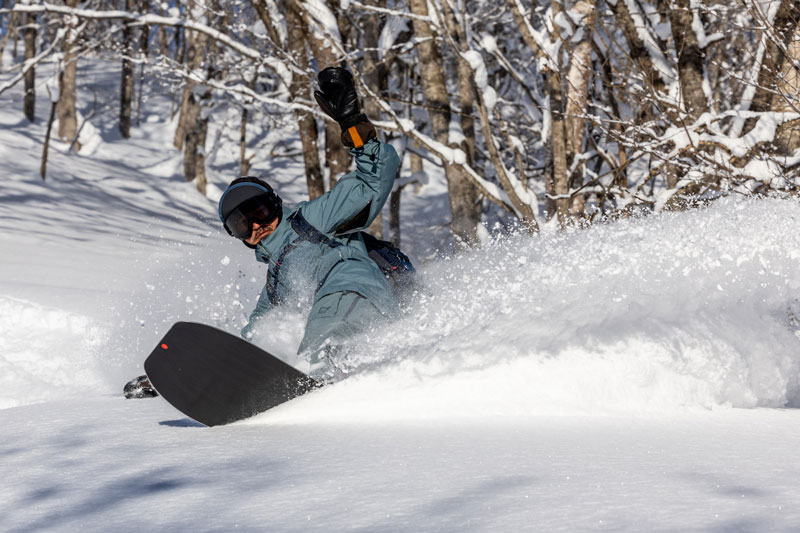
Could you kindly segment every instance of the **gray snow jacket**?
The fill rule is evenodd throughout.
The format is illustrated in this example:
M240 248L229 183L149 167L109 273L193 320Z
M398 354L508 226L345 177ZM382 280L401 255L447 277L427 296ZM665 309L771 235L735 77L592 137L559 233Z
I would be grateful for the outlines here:
M293 296L298 283L305 284L305 289L313 291L314 303L324 296L339 292L355 292L367 299L384 315L391 316L397 313L398 303L382 272L368 254L358 231L364 230L379 214L391 191L400 161L393 146L378 140L372 140L360 148L349 150L355 158L356 169L342 177L332 189L320 197L300 204L294 209L284 209L282 220L274 232L259 243L255 250L256 259L269 265L267 282L243 332L245 336L256 320L268 312L274 305L282 303ZM310 243L292 229L289 219L297 210L316 229L343 245L334 248L324 243Z

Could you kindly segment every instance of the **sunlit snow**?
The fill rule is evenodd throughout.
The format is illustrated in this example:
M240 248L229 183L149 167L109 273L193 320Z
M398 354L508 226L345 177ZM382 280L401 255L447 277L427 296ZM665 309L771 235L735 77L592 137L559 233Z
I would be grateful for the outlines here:
M361 338L360 348L340 362L349 378L236 425L203 429L161 400L123 400L123 382L142 373L142 361L173 322L191 319L237 333L254 304L266 274L248 251L220 229L213 204L180 177L181 155L171 147L168 92L149 101L141 123L126 142L116 132L114 97L86 131L92 155L67 153L68 145L53 143L46 182L38 176L47 99L42 87L34 125L23 119L20 88L0 95L0 400L1 530L108 530L114 527L153 530L360 531L787 530L800 526L797 449L800 438L800 269L800 203L795 199L725 199L705 209L606 223L587 230L556 231L547 226L539 236L503 235L488 227L489 242L475 251L454 255L448 239L446 185L440 170L425 166L429 181L416 193L408 186L403 196L403 247L418 264L421 286L401 320ZM270 158L269 153L288 133L263 130L254 167L274 183L290 203L303 199L304 183L300 158ZM259 327L254 342L293 364L303 364L294 353L303 333L303 310L292 306L272 313ZM212 189L219 191L237 173L238 130L223 132L209 172ZM119 75L112 67L81 65L92 84L112 87ZM79 105L88 116L92 97L84 86Z

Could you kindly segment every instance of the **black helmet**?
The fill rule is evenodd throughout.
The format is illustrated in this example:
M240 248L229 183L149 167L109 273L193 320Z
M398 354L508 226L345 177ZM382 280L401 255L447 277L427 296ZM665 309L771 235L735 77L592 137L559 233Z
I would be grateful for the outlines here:
M247 176L233 180L220 199L218 211L219 217L224 227L229 234L242 240L249 237L253 221L268 223L276 218L281 219L282 215L282 202L280 198L267 183L256 177Z

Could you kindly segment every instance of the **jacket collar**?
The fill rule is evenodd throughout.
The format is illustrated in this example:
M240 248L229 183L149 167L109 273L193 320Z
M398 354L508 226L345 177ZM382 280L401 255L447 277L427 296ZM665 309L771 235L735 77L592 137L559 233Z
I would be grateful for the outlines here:
M276 228L274 232L265 238L257 245L255 250L256 258L259 262L269 263L271 259L277 259L282 249L290 238L293 233L288 217L292 211L284 210L283 216L279 224Z

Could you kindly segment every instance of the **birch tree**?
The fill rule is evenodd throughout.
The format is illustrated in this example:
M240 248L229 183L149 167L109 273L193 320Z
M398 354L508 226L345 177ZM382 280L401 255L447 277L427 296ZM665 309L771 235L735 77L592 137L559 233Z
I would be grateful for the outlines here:
M413 20L413 30L418 42L417 50L422 88L427 106L434 139L445 146L449 146L450 121L452 112L443 67L443 59L436 41L436 34L430 23L422 19L429 17L427 0L409 0L409 7L412 13L419 17ZM476 238L477 215L474 190L472 184L459 166L449 161L443 161L448 186L451 220L450 226L454 235L465 243L473 243Z
M536 232L543 216L561 226L703 204L733 194L796 194L800 181L800 83L798 79L800 6L796 0L733 3L681 0L507 0L502 3L442 0L350 0L345 6L334 0L233 0L224 4L146 4L136 13L131 6L118 11L72 1L71 5L18 2L1 13L15 16L26 43L26 61L10 66L0 94L20 83L26 116L34 118L34 68L62 49L65 68L76 63L80 53L124 54L112 41L124 41L124 27L156 27L159 46L151 48L147 61L180 87L180 115L174 145L184 152L184 175L201 183L206 164L205 135L213 120L217 132L229 127L238 130L240 168L246 173L256 151L248 153L247 124L258 121L291 131L301 146L308 197L324 194L323 165L332 181L350 165L349 154L340 148L337 126L318 111L311 96L317 72L328 65L345 65L353 72L367 112L386 136L405 136L410 150L437 166L447 181L453 235L464 244L475 243L480 216ZM78 42L62 31L89 22L96 26ZM393 194L392 235L396 233L401 186ZM241 120L228 126L226 107L241 106ZM57 18L64 22L56 32L47 22ZM404 179L415 173L406 167L400 172Z
M78 128L76 106L76 87L77 75L79 26L80 18L68 14L64 18L68 30L67 35L63 42L63 63L61 75L59 81L59 92L60 96L57 108L58 126L58 137L63 141L72 141L76 136ZM67 8L75 8L79 0L64 0ZM81 145L77 144L78 150Z

